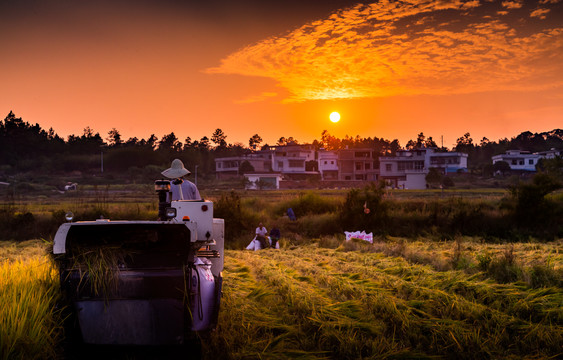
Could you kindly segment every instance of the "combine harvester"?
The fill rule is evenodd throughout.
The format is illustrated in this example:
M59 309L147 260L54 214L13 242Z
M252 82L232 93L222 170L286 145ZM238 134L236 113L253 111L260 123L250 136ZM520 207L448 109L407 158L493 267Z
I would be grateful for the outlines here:
M159 198L159 221L115 221L107 219L79 222L72 222L72 214L68 214L66 223L59 227L54 240L53 253L59 266L61 286L65 304L70 311L72 331L77 332L81 343L95 345L146 345L150 346L189 345L196 332L211 330L216 326L221 294L224 244L224 219L213 219L213 202L201 200L189 200L171 201L170 184L169 180L157 180L154 185Z

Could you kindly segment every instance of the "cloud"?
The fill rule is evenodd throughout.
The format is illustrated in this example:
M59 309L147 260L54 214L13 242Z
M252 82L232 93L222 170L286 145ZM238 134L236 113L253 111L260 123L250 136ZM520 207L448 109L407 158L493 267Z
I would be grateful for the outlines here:
M531 12L530 17L536 17L541 19L545 19L546 18L546 14L550 12L550 9L540 8L537 9Z
M218 67L207 69L208 73L234 74L272 78L291 94L286 102L348 98L382 97L398 95L467 93L500 90L519 90L540 89L563 83L563 27L547 29L530 34L502 21L496 15L497 7L484 17L481 11L473 13L466 6L476 7L477 2L413 0L402 3L384 0L378 3L357 6L334 13L326 19L311 22L281 37L273 37L244 48L223 59Z
M503 1L502 4L503 7L509 9L518 9L522 7L523 5L523 1L519 0L515 0L517 1Z

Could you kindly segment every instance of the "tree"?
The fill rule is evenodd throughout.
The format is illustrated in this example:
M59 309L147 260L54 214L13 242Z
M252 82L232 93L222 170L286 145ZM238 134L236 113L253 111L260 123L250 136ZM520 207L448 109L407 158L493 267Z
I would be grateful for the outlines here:
M170 150L174 152L180 152L182 149L182 143L178 141L178 140L174 132L169 133L171 134L164 135L160 141L159 142L158 150Z
M471 153L474 147L473 140L471 137L469 132L467 132L461 137L457 139L457 142L455 147L455 151L460 152Z
M436 168L430 168L428 173L425 178L425 179L428 184L436 186L441 184L442 182L443 176L440 170Z
M297 144L299 143L298 140L297 140L292 137L284 138L286 137L280 137L278 140L277 145L279 146L283 146L293 144Z
M187 136L184 142L184 150L186 150L192 147L192 144L191 137Z
M421 133L418 134L415 146L416 148L420 148L423 147L426 142L426 138L422 131Z
M239 175L243 175L250 172L254 172L255 170L255 169L249 161L245 160L239 166Z
M249 146L252 150L256 150L256 149L263 140L258 134L254 134L249 140Z
M498 161L493 164L493 171L496 172L500 172L503 176L504 174L511 171L511 168L509 164L505 161Z
M389 148L391 152L391 155L395 155L397 151L401 149L400 143L399 143L398 139L395 139L390 143Z
M323 131L321 135L321 142L323 147L328 150L337 150L341 148L341 140L329 134L327 130L323 130Z
M112 128L108 133L108 138L106 139L111 147L119 147L123 142L121 138L121 134L119 132L116 128Z
M226 148L227 146L226 137L227 137L224 133L220 128L217 128L213 134L211 138L211 140L217 147L222 148Z
M209 150L209 139L207 136L203 136L197 144L198 149L206 151ZM194 145L196 142L198 141L194 141Z
M428 137L425 142L424 145L425 147L430 148L428 147L433 147L437 148L438 147L436 143L433 139L432 137Z

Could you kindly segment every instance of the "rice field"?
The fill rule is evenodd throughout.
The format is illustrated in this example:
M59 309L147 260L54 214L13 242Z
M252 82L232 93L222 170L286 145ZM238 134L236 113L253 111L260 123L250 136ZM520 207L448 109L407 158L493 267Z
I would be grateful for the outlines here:
M210 334L202 334L203 359L381 359L400 358L465 359L512 358L553 359L563 357L563 242L539 243L489 244L470 238L442 242L396 238L379 239L374 245L331 237L311 240L309 244L294 246L285 241L283 249L258 251L226 250L222 302L218 328ZM0 359L31 359L60 358L61 326L55 303L58 293L58 274L46 256L48 245L41 241L20 242L0 242ZM514 278L496 278L500 270L514 271Z
M223 305L218 329L212 336L206 350L209 358L256 359L279 359L294 358L313 359L446 358L476 359L497 358L560 358L563 354L563 290L560 285L534 288L524 280L501 284L479 269L478 255L483 250L503 258L506 249L499 245L464 244L462 252L468 260L464 269L458 270L444 264L453 262L460 251L455 243L432 243L420 242L412 244L381 244L371 245L345 244L333 249L320 247L315 244L277 250L249 251L228 251L225 271ZM560 242L552 244L517 244L512 253L523 273L529 275L533 266L550 259L551 269L561 278L563 246ZM411 256L419 252L422 256L415 261Z
M58 274L46 252L47 246L40 241L30 241L25 243L3 242L0 247L0 359L44 359L57 358L57 347L61 339L62 334L59 313L56 307L56 302L59 295Z

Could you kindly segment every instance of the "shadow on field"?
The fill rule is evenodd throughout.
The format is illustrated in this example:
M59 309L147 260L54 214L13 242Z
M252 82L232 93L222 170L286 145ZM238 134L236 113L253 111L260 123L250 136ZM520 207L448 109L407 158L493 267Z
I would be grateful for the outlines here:
M81 360L108 360L112 359L129 360L166 360L168 359L197 360L201 359L201 344L199 340L195 340L188 344L173 346L132 346L100 345L68 344L65 349L63 359L68 360L80 359Z

